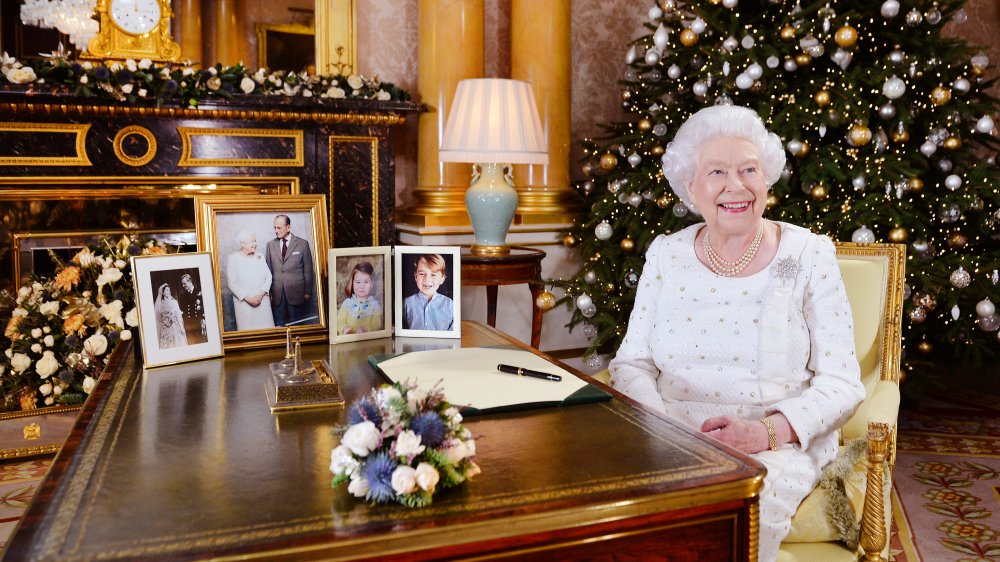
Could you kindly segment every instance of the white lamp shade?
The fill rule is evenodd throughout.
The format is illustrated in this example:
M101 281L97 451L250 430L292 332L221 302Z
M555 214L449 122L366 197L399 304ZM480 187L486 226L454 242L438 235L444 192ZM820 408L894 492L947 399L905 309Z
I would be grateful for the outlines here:
M535 100L530 83L516 80L492 79L467 79L459 83L449 114L439 152L439 160L443 162L548 164L548 153Z

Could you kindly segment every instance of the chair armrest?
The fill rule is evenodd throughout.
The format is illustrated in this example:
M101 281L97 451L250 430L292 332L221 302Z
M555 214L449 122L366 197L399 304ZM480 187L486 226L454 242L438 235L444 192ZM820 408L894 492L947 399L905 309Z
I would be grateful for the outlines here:
M900 393L898 384L892 381L886 380L880 380L876 385L867 401L869 405L867 419L870 430L871 423L883 423L891 426L895 426L898 416L900 401Z
M886 460L890 457L894 444L895 424L874 421L869 423L866 455L868 464L865 495L861 528L860 545L865 553L862 559L871 562L880 561L888 539L886 504L886 490L884 484L888 483L885 473ZM898 410L898 389L897 387L896 402Z

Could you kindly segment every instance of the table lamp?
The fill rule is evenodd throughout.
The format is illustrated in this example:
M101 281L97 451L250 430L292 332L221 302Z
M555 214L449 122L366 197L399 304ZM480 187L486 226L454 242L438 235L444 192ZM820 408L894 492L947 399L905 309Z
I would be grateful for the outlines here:
M535 100L530 83L516 80L488 78L463 80L459 83L447 120L439 152L439 161L473 163L473 178L465 196L466 206L475 236L472 252L479 255L503 255L511 253L505 239L517 208L518 196L513 183L511 164L548 164L548 153Z

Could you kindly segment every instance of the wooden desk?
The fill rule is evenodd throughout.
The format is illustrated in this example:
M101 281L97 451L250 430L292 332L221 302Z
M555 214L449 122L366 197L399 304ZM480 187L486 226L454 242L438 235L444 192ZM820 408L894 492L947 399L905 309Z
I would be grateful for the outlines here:
M482 474L462 486L439 493L430 507L414 510L397 505L369 506L330 486L329 457L336 440L329 430L345 420L343 409L311 410L271 415L263 392L268 362L281 356L277 349L234 352L224 358L142 372L131 352L114 356L115 379L102 378L11 541L4 560L175 559L220 558L418 560L482 558L527 560L612 559L756 560L757 498L762 486L762 468L749 458L733 454L618 397L608 402L470 418L465 421L475 435ZM368 392L380 379L365 361L369 354L433 345L433 340L400 338L306 347L305 357L328 356L350 400ZM491 328L468 322L463 325L463 345L517 344Z
M498 286L527 283L531 294L532 320L530 344L534 348L539 348L543 311L537 305L537 298L545 290L541 277L541 263L546 255L544 251L528 247L512 246L510 254L485 256L471 254L471 246L461 246L461 277L462 285L477 286L486 286L487 296L487 324L492 327L496 327L496 315Z

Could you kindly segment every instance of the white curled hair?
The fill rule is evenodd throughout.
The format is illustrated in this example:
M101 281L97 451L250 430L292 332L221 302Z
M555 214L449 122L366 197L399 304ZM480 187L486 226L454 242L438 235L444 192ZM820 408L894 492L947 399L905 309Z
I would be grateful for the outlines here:
M746 138L755 144L761 158L760 163L768 189L779 179L786 160L782 142L776 134L769 132L756 112L748 108L734 105L721 105L707 107L696 112L683 123L666 149L662 159L662 170L673 191L690 210L698 212L692 205L686 184L693 179L697 165L698 153L703 143L718 136L729 136Z
M255 232L251 229L247 228L243 228L238 230L233 236L233 240L238 247L242 247L243 244L247 242L252 238L255 238Z

